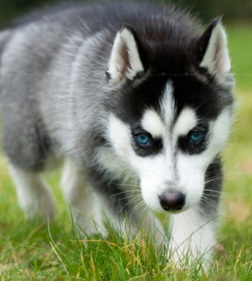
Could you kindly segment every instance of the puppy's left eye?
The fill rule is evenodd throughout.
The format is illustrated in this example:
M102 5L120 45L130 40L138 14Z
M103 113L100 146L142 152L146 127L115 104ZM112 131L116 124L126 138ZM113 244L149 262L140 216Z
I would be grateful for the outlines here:
M190 143L193 144L200 144L204 139L205 133L200 131L193 131L189 136Z
M196 154L202 152L206 147L207 138L208 130L206 126L198 126L193 129L185 136L181 136L178 140L178 147L184 152L191 154Z

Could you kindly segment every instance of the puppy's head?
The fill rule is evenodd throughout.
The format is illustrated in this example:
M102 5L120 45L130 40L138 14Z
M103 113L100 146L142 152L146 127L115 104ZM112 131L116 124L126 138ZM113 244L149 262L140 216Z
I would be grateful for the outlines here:
M139 177L142 195L144 200L149 207L157 211L169 211L173 212L182 211L200 202L204 191L206 170L216 157L223 147L228 137L232 116L232 77L230 73L230 61L227 50L226 35L219 19L215 19L201 36L175 34L173 39L158 40L159 34L152 38L140 37L140 33L129 27L125 27L117 33L113 46L108 64L107 77L111 92L108 97L106 105L109 109L107 137L116 155L131 167Z

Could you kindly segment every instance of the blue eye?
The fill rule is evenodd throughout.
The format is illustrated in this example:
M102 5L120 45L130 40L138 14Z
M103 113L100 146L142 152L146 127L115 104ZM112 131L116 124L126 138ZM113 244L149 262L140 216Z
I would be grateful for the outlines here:
M197 131L193 132L190 136L190 142L196 144L200 143L203 139L205 134L202 132Z
M135 139L138 145L144 147L149 146L151 142L151 139L149 135L142 133L135 135Z

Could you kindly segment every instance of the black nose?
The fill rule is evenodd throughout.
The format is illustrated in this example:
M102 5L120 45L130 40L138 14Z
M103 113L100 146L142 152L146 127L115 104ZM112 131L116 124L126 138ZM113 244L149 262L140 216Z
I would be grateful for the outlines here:
M168 191L159 196L160 203L163 209L167 211L177 211L182 209L185 203L185 196L183 193L179 192L172 191Z

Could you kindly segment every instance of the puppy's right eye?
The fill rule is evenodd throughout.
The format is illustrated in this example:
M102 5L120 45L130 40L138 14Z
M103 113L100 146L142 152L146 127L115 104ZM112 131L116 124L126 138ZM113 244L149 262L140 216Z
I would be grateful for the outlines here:
M131 130L132 136L132 146L137 155L141 157L145 157L155 155L161 152L163 147L163 143L161 138L153 138L151 134L139 126L139 127L132 128L132 132Z
M144 148L144 147L148 147L151 146L152 141L151 140L151 136L148 134L144 133L140 133L135 135L134 134L134 138L137 145Z

